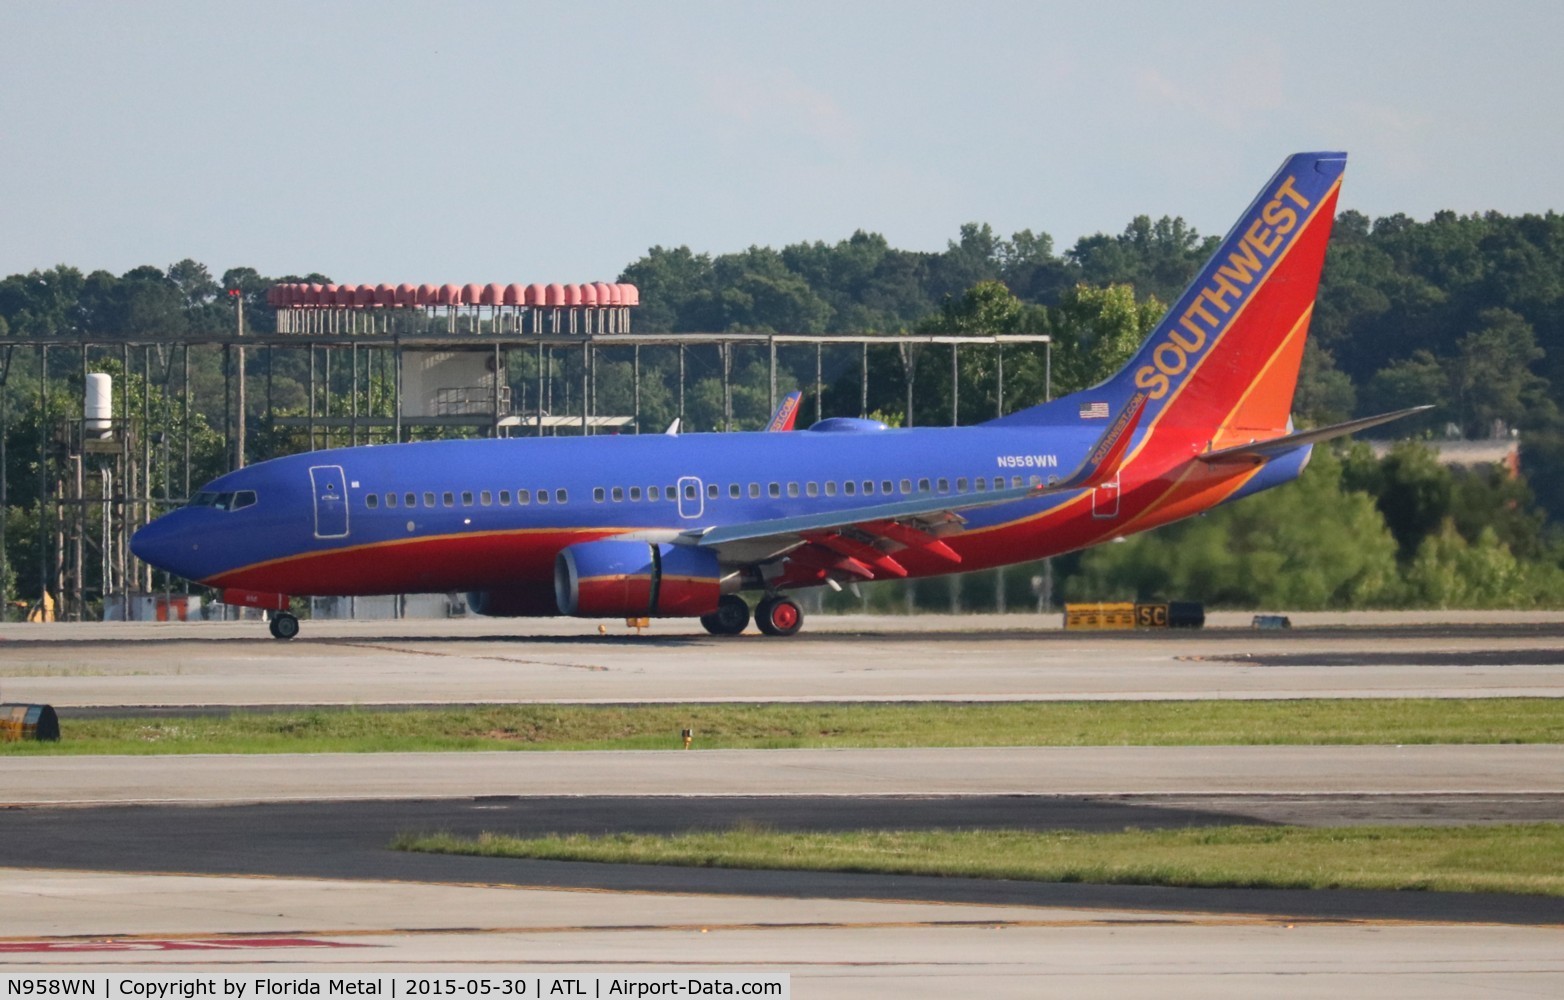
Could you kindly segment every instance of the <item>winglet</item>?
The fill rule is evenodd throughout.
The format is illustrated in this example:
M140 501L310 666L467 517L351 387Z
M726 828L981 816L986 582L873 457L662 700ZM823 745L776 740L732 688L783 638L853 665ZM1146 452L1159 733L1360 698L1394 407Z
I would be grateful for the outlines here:
M1145 391L1137 391L1130 399L1113 424L1108 427L1081 465L1067 478L1061 482L1049 484L1049 491L1092 487L1115 478L1150 397Z
M768 432L790 431L794 429L803 393L796 390L789 393L783 398L770 420L766 428Z

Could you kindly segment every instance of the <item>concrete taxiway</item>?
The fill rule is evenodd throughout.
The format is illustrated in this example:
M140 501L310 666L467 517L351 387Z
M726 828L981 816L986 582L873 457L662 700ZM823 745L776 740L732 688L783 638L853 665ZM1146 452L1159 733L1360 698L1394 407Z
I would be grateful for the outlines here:
M1460 794L1564 794L1564 745L1431 746L1005 747L998 748L414 753L0 757L0 805L61 805L154 802L216 805L261 802L503 796L707 796L763 794L772 796L999 795Z
M815 618L809 632L782 641L753 634L725 640L690 632L688 622L658 623L645 635L630 634L616 621L602 637L590 621L308 622L303 638L284 644L265 637L261 623L0 625L0 698L76 706L298 705L514 702L1185 699L1212 698L1564 696L1564 615L1525 620L1411 622L1384 615L1351 615L1275 633L1242 628L1120 633L1067 633L1032 616Z

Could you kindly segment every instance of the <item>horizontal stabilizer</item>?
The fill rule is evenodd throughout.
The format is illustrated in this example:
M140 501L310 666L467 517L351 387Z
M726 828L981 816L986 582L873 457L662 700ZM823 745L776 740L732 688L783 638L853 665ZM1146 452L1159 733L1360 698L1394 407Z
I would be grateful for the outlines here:
M1198 456L1200 461L1211 463L1241 461L1264 461L1296 448L1334 439L1432 409L1432 405L1424 405L1320 428L1297 432L1277 438L1240 445L1204 453Z

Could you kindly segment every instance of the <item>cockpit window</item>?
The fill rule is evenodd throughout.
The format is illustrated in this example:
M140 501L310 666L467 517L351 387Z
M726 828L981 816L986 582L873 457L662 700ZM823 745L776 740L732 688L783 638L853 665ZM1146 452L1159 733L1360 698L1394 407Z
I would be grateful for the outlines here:
M240 491L224 492L200 491L187 503L188 507L210 507L225 511L234 511L254 505L257 501L256 493L250 489Z

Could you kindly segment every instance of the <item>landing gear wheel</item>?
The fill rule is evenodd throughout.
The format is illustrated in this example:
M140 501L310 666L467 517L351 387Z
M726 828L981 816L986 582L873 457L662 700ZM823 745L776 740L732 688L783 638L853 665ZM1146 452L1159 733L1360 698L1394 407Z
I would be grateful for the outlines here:
M269 628L272 636L279 640L291 640L298 634L300 627L299 621L293 614L284 611L274 613L270 619Z
M756 624L764 634L772 636L790 636L798 632L803 623L804 616L798 604L788 597L767 597L759 603L755 611Z
M741 634L750 622L750 610L748 604L740 597L734 594L721 596L717 611L699 618L702 625L710 634L722 636L731 636Z

